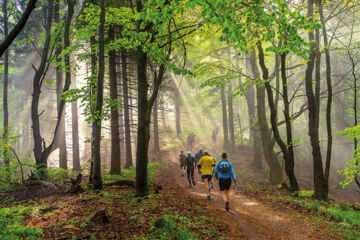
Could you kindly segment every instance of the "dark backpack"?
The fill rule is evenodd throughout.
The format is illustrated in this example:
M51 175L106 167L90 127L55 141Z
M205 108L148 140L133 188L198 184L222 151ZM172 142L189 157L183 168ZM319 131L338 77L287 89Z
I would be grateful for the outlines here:
M203 152L199 152L199 153L196 158L197 163L204 155L204 153Z
M229 174L230 172L230 163L227 161L221 161L220 164L221 168L220 169L220 173L225 174Z
M186 156L187 155L183 154L178 155L180 156L180 162L183 164L185 164L186 160Z
M188 156L186 159L186 164L188 168L194 168L194 164L195 160L192 156Z

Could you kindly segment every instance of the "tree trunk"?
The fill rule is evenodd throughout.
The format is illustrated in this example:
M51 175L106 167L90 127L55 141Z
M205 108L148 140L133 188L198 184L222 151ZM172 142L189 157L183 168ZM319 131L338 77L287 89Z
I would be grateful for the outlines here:
M14 27L10 33L10 34L7 35L1 43L0 46L0 59L4 53L12 43L22 30L31 14L34 9L35 9L37 0L29 0L29 1L25 10L18 22Z
M77 101L73 101L71 104L72 120L72 134L73 162L73 170L76 171L80 171L81 169L80 156L79 134L78 119L78 108ZM72 89L76 89L77 80L75 74L72 74Z
M233 107L232 90L232 84L231 80L229 80L228 89L228 103L229 121L229 128L230 138L231 150L234 154L235 150L235 142L234 125L234 118Z
M175 113L176 127L176 131L178 137L181 133L181 121L180 104L180 96L179 91L176 87L175 92L175 97L174 101L175 107Z
M65 122L65 114L63 114L60 120L58 136L56 140L58 144L59 148L59 168L67 169L67 154L66 143ZM56 67L56 83L57 103L57 107L59 111L60 104L60 100L62 93L64 82L61 67L62 66L58 65ZM60 14L59 3L56 3L54 9L54 19L56 23L60 23ZM55 52L56 59L59 64L61 63L61 59L60 55L62 51L62 47L58 47Z
M105 0L100 0L99 4L101 9L100 12L100 23L98 31L99 39L99 54L98 58L99 60L98 69L97 88L96 105L95 112L97 116L95 121L93 123L93 128L94 134L93 132L94 144L93 148L94 150L94 158L93 181L93 187L96 191L103 188L101 173L101 126L102 120L101 116L103 103L104 80L105 64L105 60L104 56L105 48L104 34L105 28Z
M257 102L257 107L258 121L261 138L262 144L263 153L266 161L269 167L269 182L276 184L283 182L282 171L281 166L277 157L274 151L270 132L268 127L266 114L265 101L265 86L257 86L256 96ZM258 79L260 79L260 74L256 63L256 59L255 50L252 50L250 58L252 71L254 76Z
M222 114L223 132L224 139L223 146L226 147L227 147L229 142L228 132L228 124L227 113L226 98L225 91L223 87L220 87L221 100L222 110Z
M265 81L265 87L267 91L268 101L270 109L272 130L273 130L274 136L277 143L280 146L285 164L285 171L288 177L290 185L290 190L293 192L299 190L299 186L296 179L294 169L294 155L292 135L291 122L290 116L288 95L287 88L286 63L286 53L281 53L281 75L283 87L283 95L282 93L284 104L284 114L286 126L287 144L285 144L281 137L278 129L277 116L277 108L274 101L272 89L269 80L269 75L268 70L265 64L265 58L261 42L258 42L259 60L260 64L263 74L263 81Z
M129 98L129 88L127 70L128 72L127 63L127 54L124 48L121 52L122 75L123 93L124 115L124 121L125 137L126 159L125 168L129 168L129 167L133 166L132 155L131 131L130 119Z
M259 125L257 119L257 117L255 111L255 91L254 86L249 86L249 90L248 91L245 95L245 97L247 105L249 121L250 137L253 147L253 156L252 167L256 169L260 169L263 167L262 164L262 150L261 135L259 129ZM251 70L251 66L250 55L247 55L246 66L246 71L248 75L250 74Z
M318 118L318 114L316 99L314 94L312 85L313 83L312 79L312 75L314 68L314 62L316 54L316 51L318 51L318 46L314 39L314 34L311 30L308 34L309 36L309 40L311 43L311 51L307 65L305 77L305 82L306 94L308 102L309 116L309 135L312 148L313 161L314 181L314 186L315 198L321 200L328 200L328 189L326 181L323 170L322 158L321 153L320 147L318 125L317 126ZM314 1L312 0L308 0L308 21L311 25L313 23Z
M138 118L137 141L136 164L136 191L139 196L144 196L148 195L149 191L147 180L148 149L149 137L150 110L148 104L148 91L149 85L147 79L147 54L142 51L141 47L138 47L137 54L137 66L138 88Z
M51 33L51 29L53 14L53 0L50 0L46 8L47 13L47 17L45 22L45 32L46 34L44 42L44 46L42 52L42 56L41 61L39 66L35 72L33 83L33 90L31 108L31 114L32 124L34 143L34 155L36 163L36 166L41 178L45 178L46 176L44 170L47 166L47 159L48 153L44 154L43 149L46 150L45 142L41 135L40 124L40 118L38 109L41 91L43 76L46 72L47 60L48 55L50 46Z
M327 182L327 187L329 183L330 171L330 167L332 151L332 132L331 115L331 111L333 96L332 82L331 75L331 62L329 48L328 38L325 20L323 14L323 8L322 3L321 1L317 1L319 11L320 15L320 19L322 26L323 39L324 43L324 48L326 60L326 69L327 89L328 95L326 112L326 116L327 136L328 137L327 144L327 149L325 169L325 178Z
M154 148L153 150L156 155L158 155L160 152L159 134L159 130L158 109L158 101L156 101L154 105L153 114L153 134L154 144Z
M97 57L96 46L95 48L96 41L95 37L90 37L91 63L91 68L90 89L90 96L88 97L92 98L93 95L96 94L96 79L97 61ZM94 158L94 147L93 149L94 143L94 123L92 127L91 144L91 161L90 165L89 182L91 183L93 182ZM93 105L93 103L91 100L90 104L91 104L90 108L92 116L93 115L95 115L95 109Z
M119 122L119 116L117 107L111 107L110 112L111 110L111 163L110 174L121 174L121 154L120 145ZM109 50L109 67L110 89L110 98L113 100L117 100L118 96L117 83L116 58L116 50ZM115 41L115 33L113 27L110 27L108 33L109 41Z
M3 93L3 105L4 115L3 128L4 134L3 132L3 137L6 142L8 135L9 120L8 105L8 83L9 55L9 51L7 50L5 51L4 62L4 72ZM3 12L4 32L4 38L6 39L8 36L8 12L7 8L8 0L4 0L2 8ZM4 158L4 162L9 165L9 161L6 150L5 149L3 154Z

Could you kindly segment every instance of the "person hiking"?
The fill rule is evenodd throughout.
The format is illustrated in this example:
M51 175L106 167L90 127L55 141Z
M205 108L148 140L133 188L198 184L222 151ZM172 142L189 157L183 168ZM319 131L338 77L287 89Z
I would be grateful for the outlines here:
M186 155L185 155L183 151L182 150L179 156L179 159L181 172L181 176L184 176L185 170Z
M204 181L205 187L207 194L206 199L210 200L211 180L212 182L213 173L215 165L215 161L209 156L209 152L208 151L204 151L204 156L201 157L198 163L198 170L200 175L201 173L201 179Z
M196 136L192 131L192 134L191 132L187 138L187 142L189 152L190 151L192 151L193 145L195 141L195 136Z
M225 207L226 211L229 211L230 207L229 200L229 192L231 185L231 180L232 178L236 186L237 180L235 176L233 167L231 163L227 160L227 155L226 153L222 153L222 159L217 165L215 172L215 177L218 181L219 179L219 184L220 192L222 192L225 203Z
M212 138L213 145L216 145L217 139L217 132L215 128L212 133L211 139Z
M195 186L194 175L194 170L196 167L196 162L194 157L192 156L190 150L187 154L185 165L187 170L187 176L189 183L189 185L190 187Z
M195 157L196 162L196 166L202 156L204 155L202 147L201 149L200 147L199 152L196 153L194 157Z

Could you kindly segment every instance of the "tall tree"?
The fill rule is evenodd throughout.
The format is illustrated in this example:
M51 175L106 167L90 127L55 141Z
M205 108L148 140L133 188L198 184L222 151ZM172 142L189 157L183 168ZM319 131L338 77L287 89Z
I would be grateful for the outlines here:
M61 117L59 127L59 132L56 140L58 144L59 148L59 167L65 169L67 169L67 157L66 144L65 123L65 115L64 113ZM57 63L56 66L56 84L57 102L57 106L58 110L60 106L60 101L62 93L64 82L63 76L61 68L61 60L62 60L60 55L62 51L62 47L61 46L57 46L55 53ZM54 17L55 23L59 24L60 20L60 11L59 4L58 1L55 5L54 10Z
M3 105L4 115L3 128L4 132L3 135L4 139L6 139L8 135L9 122L8 101L8 87L9 67L9 53L8 49L6 49L4 59L4 71L3 92ZM3 2L2 9L3 13L4 31L4 38L6 39L8 36L8 17L9 19L7 6L8 4L8 0L4 0ZM6 151L3 154L4 158L4 162L8 164L9 162Z
M222 111L222 118L223 132L224 140L223 144L225 148L226 145L227 147L229 142L228 120L227 115L227 111L226 96L224 86L220 86L220 92Z
M93 146L94 154L93 177L93 188L98 190L103 188L101 172L101 135L102 115L103 99L104 85L105 63L105 59L104 55L105 51L105 11L105 0L100 0L99 4L100 8L100 22L98 30L99 41L98 62L98 70L96 98L96 102L95 113L97 117L93 122Z
M110 174L121 174L121 162L120 164L121 158L120 142L119 125L119 116L117 106L112 106L110 110L111 120L111 163ZM116 61L116 51L112 48L109 52L109 67L110 89L110 98L114 100L118 98L117 80ZM109 41L115 41L115 32L113 26L111 26L108 32Z
M158 108L158 101L155 101L154 107L153 110L153 135L154 147L153 151L157 156L160 152L159 133L159 125Z
M126 50L122 49L121 52L121 62L122 82L124 111L124 121L125 139L126 157L125 168L129 168L129 167L133 166L132 155L132 151L131 130L130 114L129 97L129 86L128 73L127 58L127 54Z
M231 149L232 152L235 152L235 142L234 125L234 117L233 106L232 89L232 84L231 80L229 80L228 89L228 102L229 126L230 139Z
M328 200L328 188L326 180L324 175L323 168L322 158L321 154L319 136L319 131L317 123L318 121L318 114L317 105L313 89L313 83L312 78L314 67L314 63L317 50L318 52L318 47L314 37L313 31L309 31L308 34L309 40L311 44L311 51L307 65L305 76L305 82L306 94L308 102L309 118L308 126L309 130L309 135L312 148L313 162L314 188L314 194L316 199L324 200ZM314 0L309 0L307 5L308 9L307 15L309 24L314 24Z

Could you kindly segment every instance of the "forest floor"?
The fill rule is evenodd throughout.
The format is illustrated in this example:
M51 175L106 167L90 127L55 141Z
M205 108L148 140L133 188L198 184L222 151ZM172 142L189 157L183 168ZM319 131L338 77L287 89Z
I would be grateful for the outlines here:
M147 198L136 198L134 187L126 186L105 186L104 191L94 192L87 188L83 193L74 195L66 194L15 202L10 199L1 202L0 223L0 239L11 239L36 237L40 239L147 239L177 239L181 240L192 239L212 239L216 240L247 239L360 239L360 211L355 209L358 205L346 203L337 203L333 200L328 203L315 201L308 195L309 191L305 191L295 196L266 182L266 171L254 171L248 166L251 158L251 149L244 147L238 147L235 156L229 158L234 165L239 182L237 186L232 185L230 212L225 211L224 204L215 180L211 200L205 200L205 190L199 175L195 172L196 186L192 188L188 187L186 177L182 177L178 163L179 145L173 144L171 148L163 151L160 164L151 164L149 171L154 183L160 184L163 188L158 194L152 192ZM104 184L121 179L134 179L135 169L123 170L123 176L116 176L104 175ZM91 218L103 208L107 218ZM215 148L209 148L216 158L219 154Z

